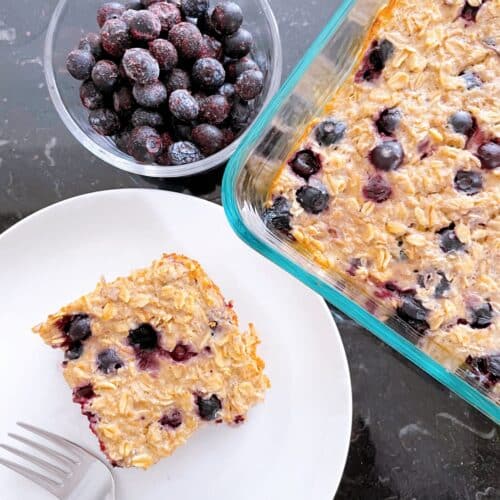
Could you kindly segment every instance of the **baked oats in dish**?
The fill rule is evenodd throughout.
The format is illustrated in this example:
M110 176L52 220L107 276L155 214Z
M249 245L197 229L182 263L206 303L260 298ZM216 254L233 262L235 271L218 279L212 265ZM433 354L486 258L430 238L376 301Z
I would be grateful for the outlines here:
M353 72L333 94L323 114L310 124L273 183L263 218L269 228L293 240L296 247L325 268L357 286L362 304L383 320L394 317L410 326L422 349L451 370L464 369L470 380L491 393L492 398L500 402L500 269L500 0L421 0L393 0L379 13L367 37Z
M220 291L197 262L183 256L172 254L165 255L150 266L109 283L101 281L93 292L64 307L34 329L48 345L65 350L64 377L73 391L73 400L80 405L110 462L115 466L147 468L168 455L181 445L205 422L239 424L245 420L248 410L262 399L270 384L263 372L264 362L257 355L256 350L259 340L252 324L247 334L240 331L237 317L231 305L226 303Z

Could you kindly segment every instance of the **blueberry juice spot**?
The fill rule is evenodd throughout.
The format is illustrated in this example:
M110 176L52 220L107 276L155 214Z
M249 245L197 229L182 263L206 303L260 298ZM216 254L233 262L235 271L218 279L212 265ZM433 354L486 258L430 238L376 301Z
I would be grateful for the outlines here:
M424 307L420 300L410 295L403 295L401 302L396 311L398 317L406 322L418 332L423 335L429 327L427 321L428 309Z
M368 199L377 203L381 203L389 199L392 193L392 189L390 183L382 176L377 174L370 177L367 182L363 187L362 190L364 197Z
M290 212L290 202L284 197L279 195L273 202L272 206L268 208L263 212L262 216L264 223L269 229L287 233L292 229L290 224L292 216Z
M180 410L175 408L170 410L162 416L159 422L163 427L167 428L176 429L182 424L183 420L183 416Z
M460 17L464 19L466 21L465 25L467 26L475 22L476 22L476 20L477 14L482 5L482 2L481 4L477 6L473 6L469 4L467 0L466 0L464 4L464 6L460 14Z
M200 396L196 396L196 404L198 408L199 415L201 419L207 421L211 421L216 419L220 410L222 409L222 405L220 400L215 394L205 399Z
M321 162L319 156L312 151L308 149L302 150L296 153L294 157L289 161L289 164L294 173L307 180L313 175L317 173L321 168Z
M352 276L355 276L357 271L361 266L362 264L361 259L357 258L354 258L350 260L350 264L348 270L347 268L347 273Z
M173 350L168 353L172 359L177 362L183 362L187 361L193 357L197 356L197 353L191 350L190 346L180 343L178 343Z
M454 251L460 251L464 249L464 245L458 238L454 229L455 225L453 222L451 225L438 231L438 233L440 240L440 247L443 252L448 253Z
M394 52L394 45L388 40L385 39L379 42L375 40L362 61L361 66L355 76L355 81L359 83L363 81L372 81L377 79L383 70L387 61L391 57Z
M471 328L476 329L483 329L488 327L491 325L493 317L493 308L489 302L484 302L478 306L471 309L471 320L470 324Z
M94 393L92 384L89 384L73 389L73 401L78 404L82 406L86 404L97 395Z

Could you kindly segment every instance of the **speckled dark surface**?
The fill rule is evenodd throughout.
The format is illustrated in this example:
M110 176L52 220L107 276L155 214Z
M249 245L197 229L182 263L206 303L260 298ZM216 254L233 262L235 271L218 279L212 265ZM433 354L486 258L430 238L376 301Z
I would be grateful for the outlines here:
M362 329L334 311L344 341L351 370L354 406L353 429L349 456L337 499L417 499L442 500L467 499L479 500L500 498L500 438L497 426ZM95 159L69 135L52 106L45 85L42 67L43 38L55 0L2 0L0 7L0 232L35 211L60 200L91 191L124 187L144 187L173 190L197 195L219 203L222 169L187 180L155 181L123 173ZM284 75L288 74L332 13L336 2L331 0L271 0L282 32L285 61Z

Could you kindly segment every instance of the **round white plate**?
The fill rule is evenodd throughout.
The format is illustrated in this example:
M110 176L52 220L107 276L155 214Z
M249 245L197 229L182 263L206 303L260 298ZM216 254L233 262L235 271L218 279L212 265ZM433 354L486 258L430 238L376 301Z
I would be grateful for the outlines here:
M15 422L21 420L57 432L98 453L97 443L78 407L71 402L71 393L60 372L61 352L49 348L31 332L31 327L66 303L91 290L102 275L109 279L147 265L164 252L183 253L199 261L228 299L233 299L242 326L254 321L262 340L259 352L265 360L272 387L263 403L251 410L248 421L240 427L206 426L175 453L147 471L115 469L118 500L193 500L206 499L229 500L331 500L340 481L348 449L351 425L351 391L348 367L338 330L323 300L292 277L247 247L233 234L226 221L221 207L199 199L169 192L137 189L93 193L58 203L29 217L0 236L0 383L1 387L0 442L14 444L6 433L17 432ZM0 466L1 499L6 500L48 500L53 498L33 484ZM11 458L2 449L1 456Z

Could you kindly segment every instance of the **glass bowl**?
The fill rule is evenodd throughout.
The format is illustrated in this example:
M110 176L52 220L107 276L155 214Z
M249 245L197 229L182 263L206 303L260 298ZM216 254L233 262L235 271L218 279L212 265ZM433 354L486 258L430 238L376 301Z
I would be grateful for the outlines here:
M137 162L133 158L119 150L111 138L98 135L88 124L88 111L82 106L79 96L80 82L72 78L66 70L66 56L76 46L83 33L99 31L95 20L97 10L104 0L59 0L51 19L46 36L44 52L44 70L50 96L59 115L70 132L87 150L110 165L129 172L146 176L163 178L188 176L209 170L226 162L236 149L261 111L279 88L282 71L282 52L278 26L271 8L267 0L238 0L245 16L243 26L253 33L255 43L252 55L265 74L264 91L256 101L258 111L246 131L231 144L217 153L200 161L180 166L162 166Z

